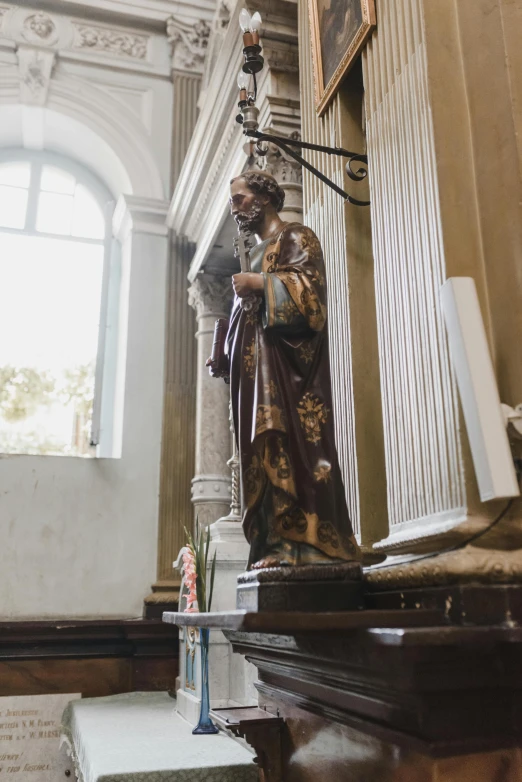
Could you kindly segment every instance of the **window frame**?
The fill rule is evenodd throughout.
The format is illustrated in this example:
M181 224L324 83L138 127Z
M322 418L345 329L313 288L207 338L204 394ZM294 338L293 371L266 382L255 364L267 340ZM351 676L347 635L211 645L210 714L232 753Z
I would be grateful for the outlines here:
M26 150L22 148L0 148L0 164L30 162L30 175L25 225L23 229L4 227L0 226L0 233L5 233L73 242L98 245L103 247L103 265L97 352L96 356L93 407L91 426L90 445L99 451L102 412L107 330L112 260L112 218L115 206L114 197L104 183L94 174L79 163L54 151L42 150ZM41 189L42 168L47 165L53 166L70 174L93 195L103 213L105 225L105 235L98 239L79 237L69 234L56 234L36 230L38 199ZM86 458L70 456L66 458Z
M41 189L41 182L42 170L45 165L54 166L74 176L77 182L85 186L92 194L99 205L102 212L105 213L105 205L114 200L108 188L100 181L98 177L79 163L58 153L45 150L39 151L34 151L17 148L1 148L0 153L0 165L8 163L29 162L31 167L30 172L30 181L28 189L28 200L25 226L21 229L4 227L0 226L0 231L14 234L56 239L103 245L104 237L97 239L74 236L70 234L60 234L38 231L36 227L38 199Z

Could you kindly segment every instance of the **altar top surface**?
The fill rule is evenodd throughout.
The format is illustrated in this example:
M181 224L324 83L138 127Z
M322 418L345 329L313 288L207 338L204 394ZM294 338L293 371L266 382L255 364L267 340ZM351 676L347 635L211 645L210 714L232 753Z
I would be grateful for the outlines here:
M278 635L292 637L320 635L343 636L347 633L358 631L375 644L389 646L437 646L455 643L467 645L489 645L501 641L506 644L522 643L522 626L508 627L504 625L460 626L451 623L443 611L422 609L406 610L370 610L335 612L251 612L244 610L235 610L226 612L198 613L164 612L163 622L181 627L200 627L224 631L227 637L233 640L243 634L258 634L265 637Z
M391 611L369 610L329 612L280 611L252 612L238 609L233 611L204 613L163 612L163 622L181 627L195 627L212 628L235 631L292 635L298 633L322 633L374 628L431 627L442 627L445 623L444 614L438 610L409 610Z

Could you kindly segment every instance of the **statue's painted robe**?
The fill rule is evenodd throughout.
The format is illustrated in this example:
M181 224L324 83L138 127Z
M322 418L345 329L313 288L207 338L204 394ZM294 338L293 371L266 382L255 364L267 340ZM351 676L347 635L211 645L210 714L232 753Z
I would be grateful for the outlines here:
M230 379L235 429L240 456L244 530L251 547L250 564L274 553L283 553L288 564L357 559L359 555L348 514L335 445L329 367L325 270L321 246L313 231L301 224L287 224L278 236L264 241L251 250L251 269L264 274L264 298L256 297L252 309L242 308L240 299L235 299L227 341L230 363Z

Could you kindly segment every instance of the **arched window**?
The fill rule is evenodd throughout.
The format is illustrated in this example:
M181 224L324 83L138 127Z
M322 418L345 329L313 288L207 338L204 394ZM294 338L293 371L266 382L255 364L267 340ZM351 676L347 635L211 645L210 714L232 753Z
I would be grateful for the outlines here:
M90 440L104 271L105 224L104 207L111 195L92 174L68 159L47 153L30 154L10 149L0 156L0 452L84 456L94 455Z

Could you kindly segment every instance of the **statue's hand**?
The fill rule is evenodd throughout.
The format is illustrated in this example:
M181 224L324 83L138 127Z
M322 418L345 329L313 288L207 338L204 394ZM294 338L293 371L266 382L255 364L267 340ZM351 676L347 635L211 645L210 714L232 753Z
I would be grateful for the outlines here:
M232 281L233 287L236 294L239 298L243 298L253 295L251 294L262 296L264 292L264 279L262 274L249 272L244 272L232 276Z

